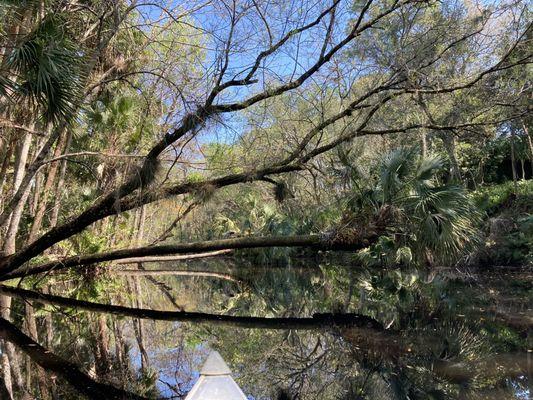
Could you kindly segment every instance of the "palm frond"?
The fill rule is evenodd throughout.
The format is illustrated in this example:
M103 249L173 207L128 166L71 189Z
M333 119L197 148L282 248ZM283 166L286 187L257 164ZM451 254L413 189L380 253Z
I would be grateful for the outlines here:
M15 89L15 84L12 80L7 77L1 76L0 74L0 96L5 97L9 99L9 94L13 92Z
M383 195L383 202L392 202L399 193L403 187L408 178L412 173L413 166L415 161L415 153L414 149L404 148L400 148L389 153L382 159L380 170L380 184Z
M56 122L62 119L70 120L75 115L75 104L81 89L80 63L82 56L68 37L66 23L60 15L49 15L44 17L39 26L24 39L12 52L6 65L17 75L17 84L14 96L16 100L27 100L29 104L41 110L45 122Z
M447 162L443 157L434 155L422 158L417 148L400 148L383 157L379 170L379 185L371 192L380 196L380 202L394 206L399 212L394 240L396 260L407 259L407 248L411 249L412 259L424 260L429 253L434 260L450 262L468 250L478 239L478 224L480 216L468 197L466 189L458 185L441 184L439 176L445 169Z
M427 181L433 179L435 175L435 173L443 169L446 164L446 160L442 156L436 155L431 155L421 159L416 170L415 175L417 181Z

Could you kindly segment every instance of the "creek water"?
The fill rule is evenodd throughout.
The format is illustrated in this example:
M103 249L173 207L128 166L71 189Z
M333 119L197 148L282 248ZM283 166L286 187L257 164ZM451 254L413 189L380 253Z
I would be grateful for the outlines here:
M109 273L65 274L53 277L45 284L37 282L37 292L49 294L39 298L37 293L3 290L11 299L11 323L0 329L6 351L12 346L25 389L36 398L72 399L98 396L97 390L107 391L109 397L184 398L198 377L198 371L212 348L219 351L232 370L234 378L250 399L277 399L281 392L299 399L533 399L533 356L531 352L533 319L533 271L526 268L490 268L468 272L451 269L420 271L372 269L330 261L293 261L290 266L277 267L227 259L144 264L141 271L137 265L126 265ZM32 305L40 348L29 340L27 324L28 304ZM14 377L15 398L23 398L23 389L17 387ZM86 388L94 383L94 393ZM160 310L155 314L144 310Z

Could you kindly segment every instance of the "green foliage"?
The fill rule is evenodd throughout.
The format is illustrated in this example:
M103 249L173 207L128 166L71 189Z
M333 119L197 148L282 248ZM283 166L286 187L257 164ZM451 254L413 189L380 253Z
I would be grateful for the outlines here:
M379 166L379 174L376 184L360 193L356 193L349 203L354 213L369 212L384 205L392 206L395 210L395 220L389 237L382 237L371 247L359 253L358 259L367 265L390 265L396 263L410 264L412 262L419 265L428 262L453 262L475 243L478 232L477 227L480 217L469 198L465 189L459 186L442 183L439 175L443 173L446 163L444 159L438 156L420 157L416 148L401 148L388 153L382 160ZM360 182L357 186L361 186L365 182Z
M227 234L229 232L240 236L257 235L263 236L274 235L290 235L294 234L297 228L296 221L292 220L281 212L276 203L262 203L254 194L249 194L241 200L241 208L238 213L227 216L220 214L215 218L213 229L214 233L218 236ZM293 253L293 249L283 248L271 248L262 250L251 250L244 253L255 256L259 262L278 262L288 260L289 255Z
M310 208L300 206L300 201L290 196L282 202L271 191L272 186L269 182L264 191L253 188L243 188L240 192L233 189L225 191L219 191L213 202L220 205L214 213L206 222L202 236L212 237L237 236L301 235L306 234L319 233L329 228L334 222L339 220L341 215L341 209L335 205ZM238 253L255 257L256 261L267 262L287 262L290 256L295 254L298 250L294 248L287 248L278 247L273 248L242 251Z
M480 169L478 174L484 183L503 183L507 180L512 179L512 164L511 155L512 147L514 147L516 167L520 178L521 174L520 161L531 163L531 156L528 135L521 131L515 131L514 135L509 134L500 136L487 142L483 147L475 146L475 150L472 155L470 161L465 163L465 169ZM529 164L527 169L531 170Z
M533 216L529 215L516 219L512 230L501 237L497 239L497 243L493 244L494 250L489 252L490 256L490 262L505 265L533 265Z
M147 140L150 140L157 131L156 116L145 112L143 105L143 99L137 93L118 87L111 91L104 92L85 109L85 121L91 134L87 137L88 145L95 150L108 149L115 152L119 150L127 152L134 152L143 148Z
M12 50L6 65L13 70L18 76L17 82L9 83L14 91L14 100L28 100L30 104L42 109L44 119L48 122L57 122L61 120L70 120L74 118L76 101L81 89L81 67L82 53L69 36L67 20L60 14L55 13L46 15L32 32L25 37L17 47ZM7 83L4 76L3 80L4 88Z
M431 299L435 294L431 291L435 288L424 282L422 273L416 270L404 271L397 269L385 271L381 268L365 268L358 273L357 284L360 293L359 306L359 310L364 312L364 314L372 316L386 325L393 321L398 328L403 324L402 315L411 313L416 307L420 306L421 297Z
M531 198L533 195L533 180L529 180L527 181L519 181L516 185L512 182L509 181L501 184L481 187L472 193L471 196L474 203L479 209L485 212L489 215L493 215L502 209L512 196L516 198L519 202L523 201L525 207L528 203L533 204Z
M187 182L190 183L197 183L201 182L205 180L205 178L203 174L199 172L192 172L187 175Z
M117 96L113 97L112 96L102 97L91 105L87 112L87 116L90 124L94 130L102 131L103 130L117 130L121 131L127 128L131 122L130 119L134 116L136 111L134 98L127 95L118 94Z
M357 260L361 262L364 266L373 267L385 265L401 264L404 261L408 261L403 264L409 264L412 260L412 253L410 248L404 246L397 249L393 238L386 236L380 236L375 244L358 252L357 255Z
M230 173L237 173L242 172L242 167L238 166L240 157L242 156L242 151L238 146L222 143L210 143L203 146L208 169L212 171L212 176L221 176Z
M104 250L106 246L107 242L107 238L96 234L89 231L85 231L71 238L70 242L76 254L93 254L98 253Z
M471 195L476 205L488 215L485 229L487 237L485 247L478 251L479 263L486 263L504 265L520 265L533 263L533 220L531 214L533 210L533 181L519 181L516 185L512 182L480 188Z

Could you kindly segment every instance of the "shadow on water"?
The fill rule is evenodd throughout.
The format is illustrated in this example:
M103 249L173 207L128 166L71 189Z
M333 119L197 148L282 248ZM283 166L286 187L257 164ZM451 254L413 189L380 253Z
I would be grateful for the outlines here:
M426 272L391 270L372 270L311 261L281 268L265 267L225 260L212 260L184 263L145 264L140 270L135 263L105 274L58 274L36 288L0 286L0 295L11 299L11 321L0 319L3 358L8 356L8 343L16 349L9 360L15 398L69 399L86 397L93 399L184 398L198 377L198 371L210 349L217 349L230 365L238 382L250 399L428 399L530 399L532 395L533 362L531 349L533 273L529 270L496 270L465 273L449 270ZM31 305L36 332L30 334L27 305ZM7 396L3 383L0 394Z

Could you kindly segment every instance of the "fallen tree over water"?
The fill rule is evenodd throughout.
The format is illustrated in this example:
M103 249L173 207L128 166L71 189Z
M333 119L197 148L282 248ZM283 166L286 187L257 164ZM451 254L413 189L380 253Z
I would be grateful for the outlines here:
M304 247L319 250L348 250L353 251L362 249L377 241L380 236L385 233L393 218L394 208L386 205L380 208L370 219L363 222L359 221L350 221L341 227L336 227L323 235L303 235L256 237L252 236L185 243L168 244L117 250L93 254L68 257L63 259L33 266L25 266L18 268L13 271L0 273L0 280L22 277L70 268L95 264L104 262L122 260L135 260L165 256L184 254L195 257L201 254L224 254L231 250L276 247Z
M386 230L391 218L391 207L382 207L372 220L361 226L345 227L333 230L324 235L298 235L294 236L242 237L187 243L168 244L144 247L123 249L100 253L70 257L38 265L21 267L11 272L0 274L0 279L4 280L34 275L36 274L111 261L137 259L149 257L157 257L181 254L193 254L213 252L225 253L230 250L275 247L304 247L319 250L348 250L352 251L364 248L376 241Z
M225 249L227 250L222 250L202 253L182 255L161 256L145 257L135 257L117 260L114 264L131 264L151 262L181 261L213 257L217 256L230 254L233 251L230 249Z

